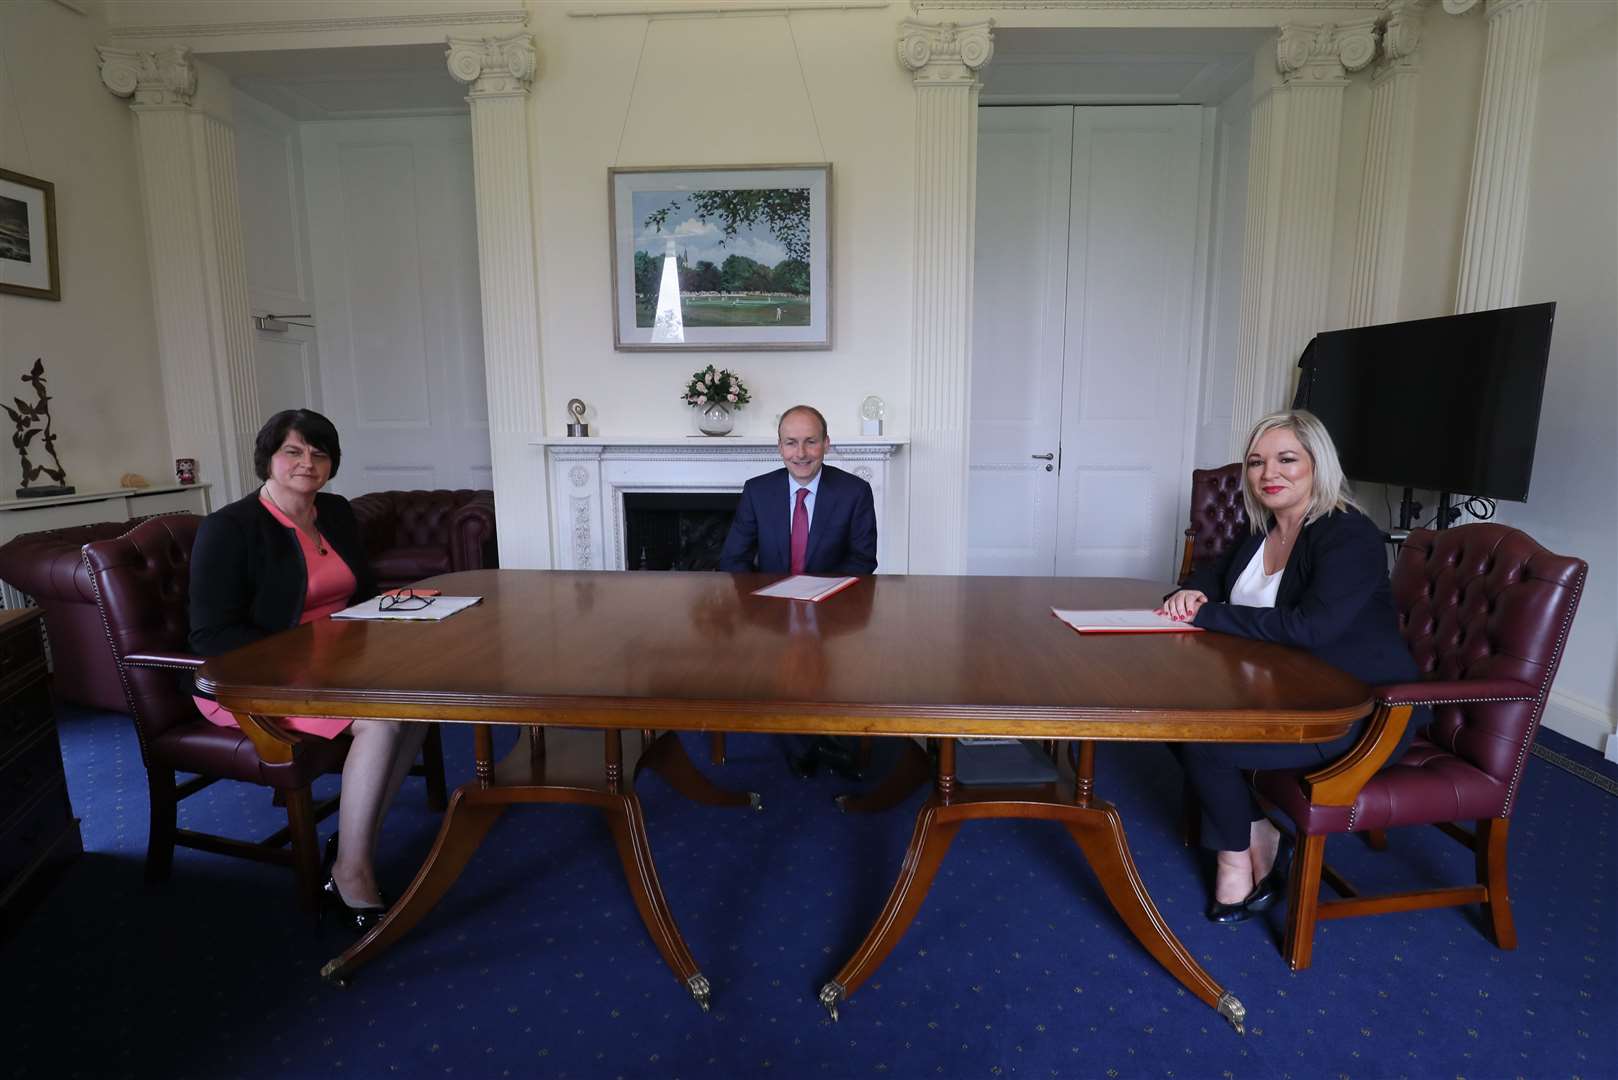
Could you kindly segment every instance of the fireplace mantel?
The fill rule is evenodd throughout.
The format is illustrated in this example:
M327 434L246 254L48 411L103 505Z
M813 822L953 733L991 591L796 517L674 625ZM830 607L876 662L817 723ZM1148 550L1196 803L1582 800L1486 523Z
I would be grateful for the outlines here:
M552 503L554 565L559 569L625 569L624 492L739 491L747 479L782 466L775 440L767 437L548 437L534 442L545 449ZM872 486L878 521L880 571L903 572L907 559L905 496L902 470L892 468L894 458L908 442L904 439L866 436L837 441L827 451L826 462L866 479Z

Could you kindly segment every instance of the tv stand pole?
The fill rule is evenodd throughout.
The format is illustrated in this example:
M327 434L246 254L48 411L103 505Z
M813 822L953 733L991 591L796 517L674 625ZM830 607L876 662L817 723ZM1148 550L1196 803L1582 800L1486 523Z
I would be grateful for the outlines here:
M1403 491L1399 514L1399 530L1407 534L1419 518L1422 508L1422 504L1414 500L1414 492L1413 488L1406 486Z

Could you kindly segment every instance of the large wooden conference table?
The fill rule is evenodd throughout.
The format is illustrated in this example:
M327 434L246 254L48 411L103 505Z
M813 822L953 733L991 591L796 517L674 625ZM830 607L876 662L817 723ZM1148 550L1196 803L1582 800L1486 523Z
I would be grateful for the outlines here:
M1371 710L1366 686L1296 650L1217 634L1077 635L1050 610L1154 607L1165 590L1161 583L1115 579L895 576L871 577L817 604L751 596L771 575L493 570L447 575L429 582L447 595L481 595L484 603L436 623L316 621L207 662L197 680L265 737L296 740L275 718L288 715L409 718L473 723L477 775L454 793L428 861L386 918L322 970L327 978L342 981L402 937L442 898L507 806L529 803L585 803L605 811L638 911L671 971L706 1010L711 989L682 937L658 880L633 779L649 768L699 802L757 806L757 798L719 788L691 764L675 731L771 732L930 737L935 740L934 789L923 805L894 890L864 942L819 993L830 1013L874 973L916 914L956 831L971 818L1036 817L1063 822L1129 930L1179 982L1241 1030L1245 1008L1198 964L1161 917L1135 867L1117 810L1094 795L1093 740L1314 742L1337 738ZM1054 784L993 790L956 783L956 739L966 735L1067 741L1071 771ZM491 725L529 725L532 750L495 764ZM593 729L586 754L564 749L556 727ZM639 753L625 760L625 730Z

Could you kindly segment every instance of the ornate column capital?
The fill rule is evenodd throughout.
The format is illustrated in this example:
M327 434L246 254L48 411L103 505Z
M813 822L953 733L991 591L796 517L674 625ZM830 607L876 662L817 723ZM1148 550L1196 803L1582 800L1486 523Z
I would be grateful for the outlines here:
M1415 69L1422 30L1422 20L1427 0L1389 0L1387 7L1387 19L1381 30L1381 59L1376 73L1379 78L1395 71Z
M1343 24L1283 24L1277 46L1277 67L1287 85L1342 83L1349 73L1360 71L1369 65L1377 54L1377 19L1369 18Z
M466 38L452 36L448 38L447 62L450 73L456 80L470 85L469 98L525 96L528 92L537 70L537 59L533 34L520 33L504 37Z
M1537 3L1539 0L1486 0L1485 7L1486 18L1491 19L1509 10L1526 4ZM1443 10L1450 15L1465 15L1485 0L1443 0Z
M197 69L188 47L176 45L152 51L121 49L108 46L97 46L100 62L100 77L107 89L119 97L133 97L133 107L189 106L197 88Z
M965 25L950 22L934 24L906 18L900 25L898 56L900 63L911 72L914 84L974 84L979 71L993 56L993 19Z

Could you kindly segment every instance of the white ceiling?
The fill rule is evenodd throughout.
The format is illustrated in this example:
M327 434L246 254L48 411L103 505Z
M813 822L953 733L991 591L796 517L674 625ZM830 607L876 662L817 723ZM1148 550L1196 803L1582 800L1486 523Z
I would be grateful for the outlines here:
M342 120L466 113L466 87L449 75L444 45L412 45L359 48L299 50L211 54L201 59L225 72L239 90L298 121Z
M1215 104L1250 80L1255 51L1274 34L1253 31L1078 29L1013 29L996 31L993 60L981 74L984 104Z

